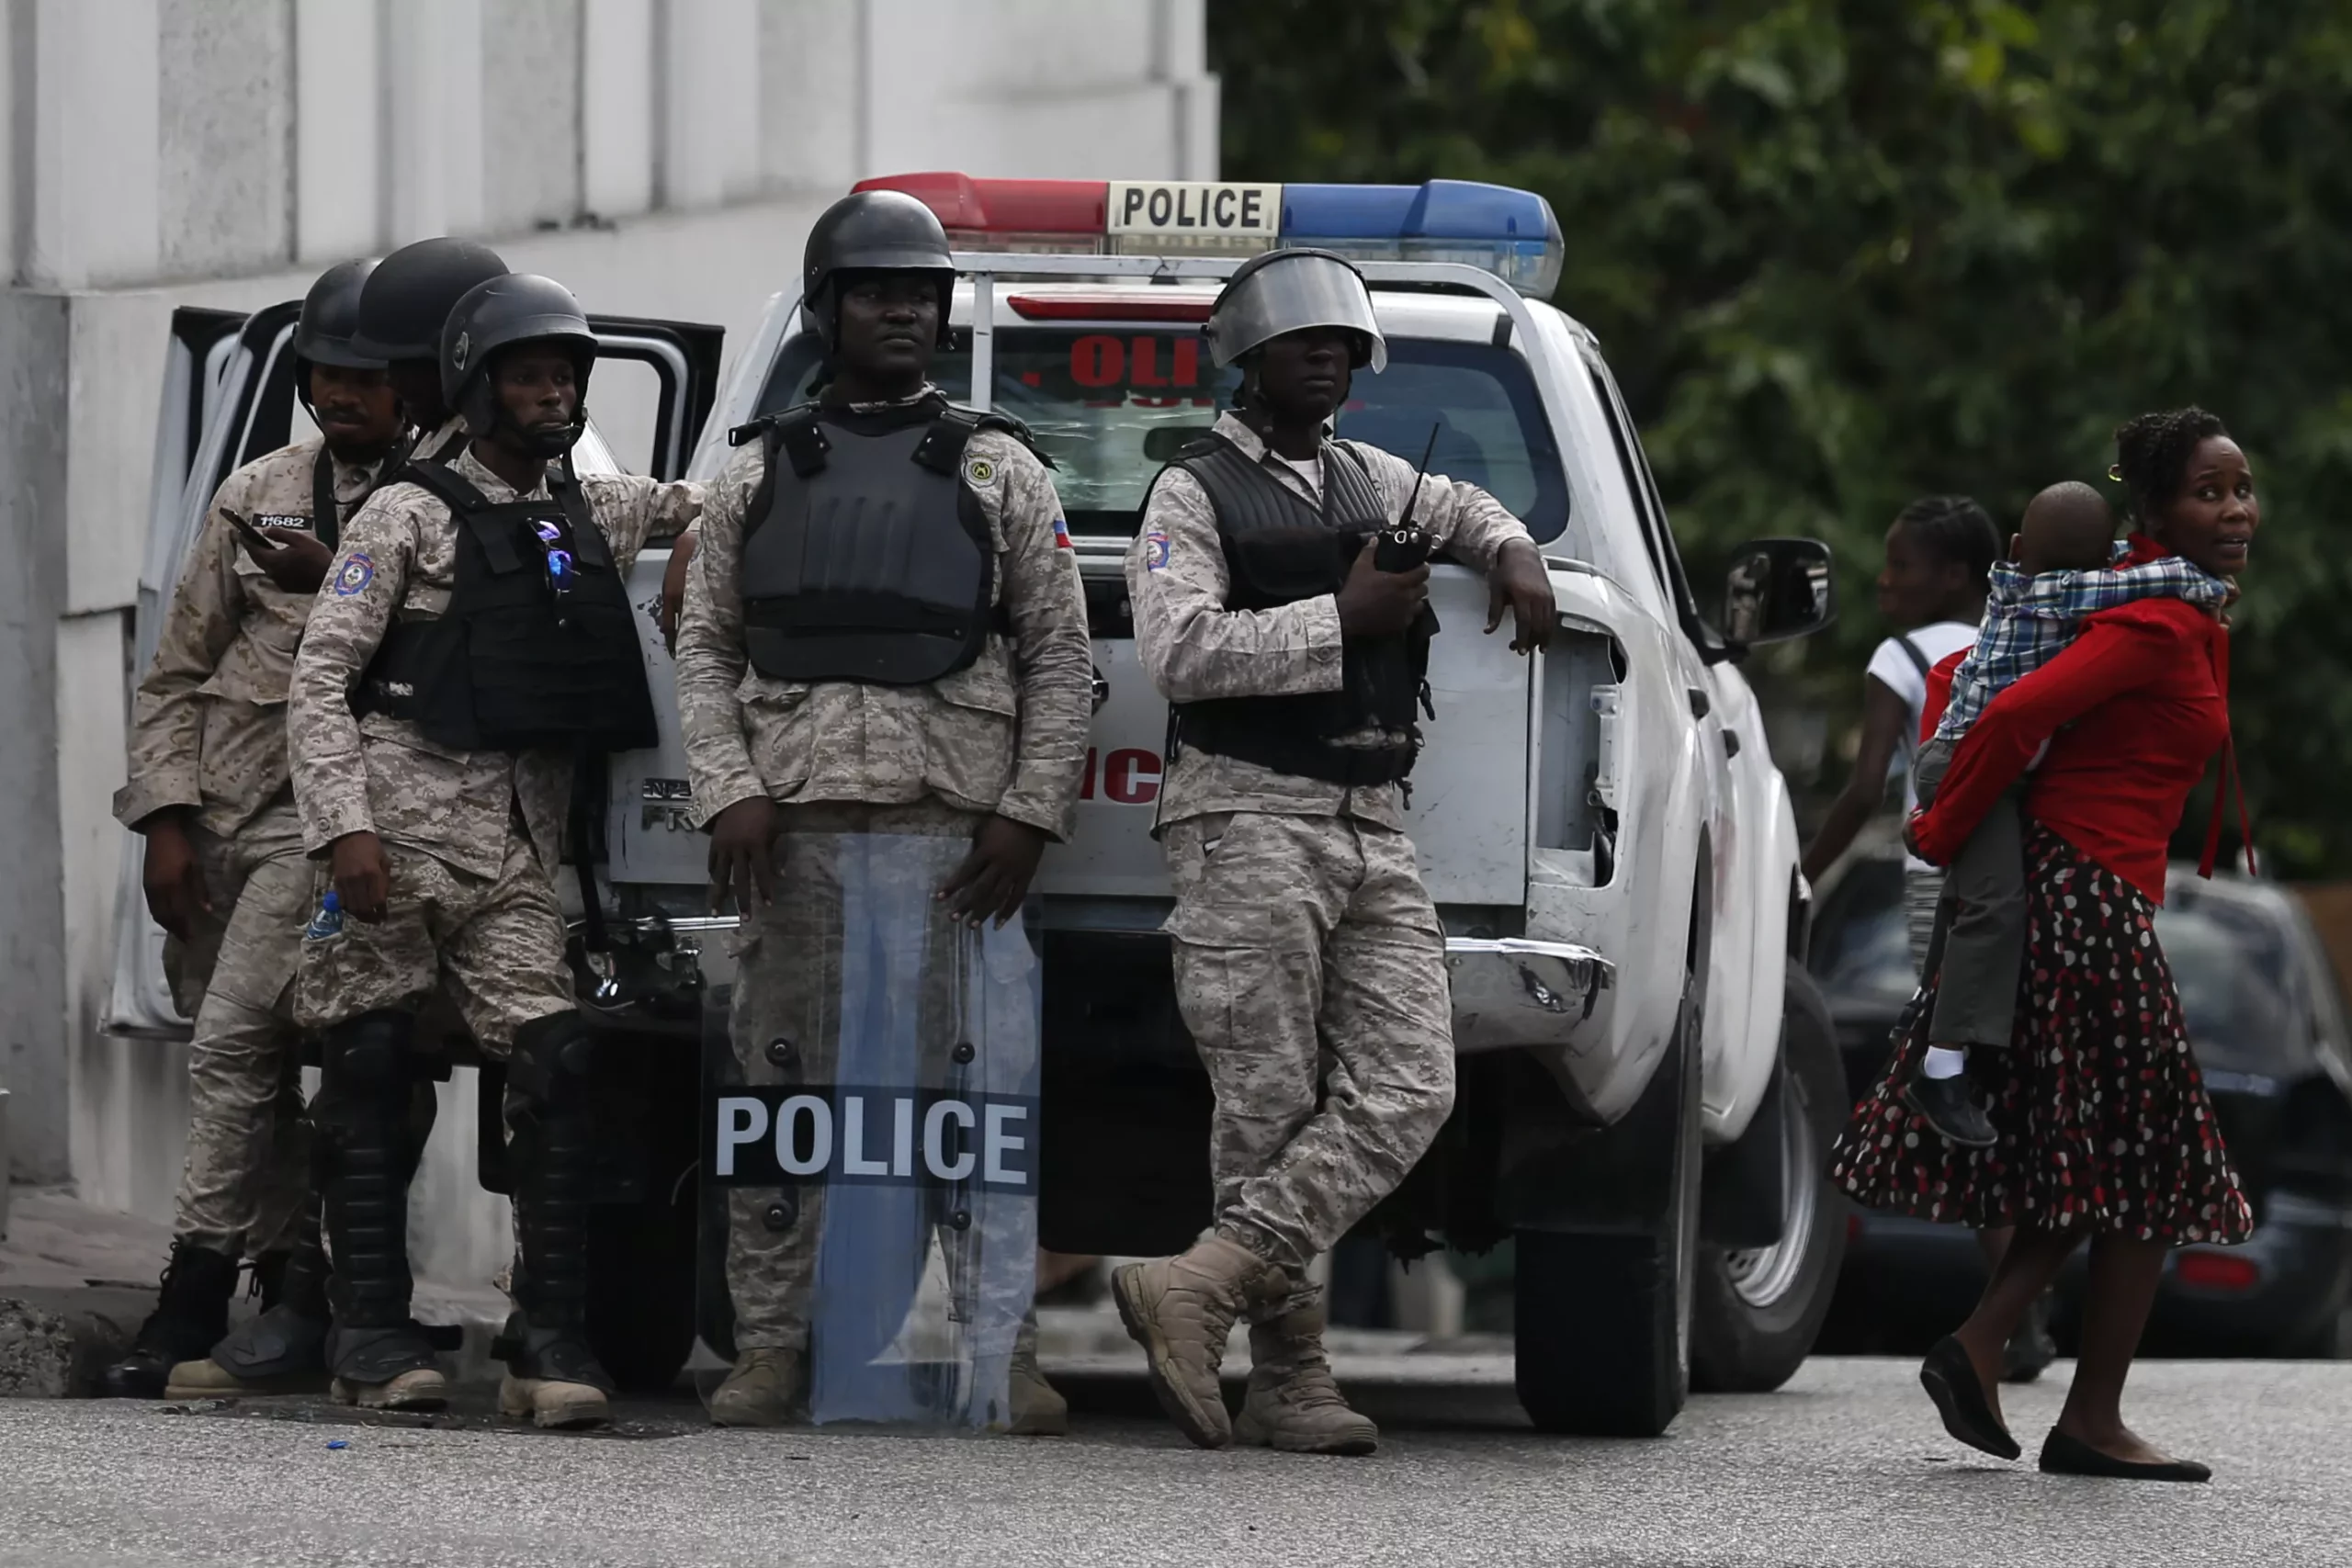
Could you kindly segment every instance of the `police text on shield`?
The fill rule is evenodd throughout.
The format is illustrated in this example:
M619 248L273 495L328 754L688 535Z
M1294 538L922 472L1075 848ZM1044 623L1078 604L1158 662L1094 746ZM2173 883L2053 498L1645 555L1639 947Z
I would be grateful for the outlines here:
M718 1186L756 1187L810 1182L944 1187L974 1184L1004 1190L1035 1192L1036 1101L1033 1099L860 1086L728 1086L707 1092L705 1168Z

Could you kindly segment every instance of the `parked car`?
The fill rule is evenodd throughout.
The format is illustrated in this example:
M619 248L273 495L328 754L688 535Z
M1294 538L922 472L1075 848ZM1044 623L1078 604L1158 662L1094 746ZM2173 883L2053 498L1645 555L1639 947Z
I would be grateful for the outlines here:
M2181 996L2194 1050L2258 1224L2245 1246L2180 1247L2169 1258L2150 1325L2147 1348L2161 1354L2352 1355L2352 1042L2333 970L2301 901L2281 885L2226 874L2203 881L2190 865L2175 865L2156 927ZM1975 1236L1964 1228L1855 1209L1848 1221L1849 1248L1823 1348L1917 1352L1966 1314L1984 1280ZM1855 855L1821 894L1811 954L1835 1022L1850 1094L1859 1100L1883 1072L1894 1018L1915 990L1903 915L1901 854L1891 844ZM2058 1285L2053 1330L2067 1348L2082 1264L2079 1253Z

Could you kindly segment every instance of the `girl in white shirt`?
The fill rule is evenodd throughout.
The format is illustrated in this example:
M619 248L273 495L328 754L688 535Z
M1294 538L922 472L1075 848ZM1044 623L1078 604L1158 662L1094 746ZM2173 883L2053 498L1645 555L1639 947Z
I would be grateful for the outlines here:
M1885 535L1883 565L1875 584L1881 616L1901 630L1878 645L1865 671L1862 732L1851 773L1802 860L1807 879L1817 883L1881 805L1894 758L1903 756L1905 815L1914 804L1908 760L1917 750L1928 669L1973 642L1983 612L1990 566L2002 550L1999 534L1984 510L1967 496L1928 496L1905 505Z

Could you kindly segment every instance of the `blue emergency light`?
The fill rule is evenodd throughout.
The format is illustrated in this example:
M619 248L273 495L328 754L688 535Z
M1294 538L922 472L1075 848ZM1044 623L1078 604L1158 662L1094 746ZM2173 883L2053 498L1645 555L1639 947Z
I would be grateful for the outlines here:
M857 190L889 189L914 196L933 209L957 248L1064 254L1251 254L1273 248L1314 246L1360 259L1463 263L1494 273L1524 296L1545 298L1559 282L1565 250L1561 229L1546 199L1532 192L1476 182L1440 179L1414 186L975 179L944 171L879 177L860 182Z
M1558 282L1564 257L1564 238L1547 200L1532 192L1476 182L1438 179L1415 186L1296 185L1283 186L1281 243L1286 246L1324 248L1359 258L1463 263L1494 272L1524 296L1547 298Z

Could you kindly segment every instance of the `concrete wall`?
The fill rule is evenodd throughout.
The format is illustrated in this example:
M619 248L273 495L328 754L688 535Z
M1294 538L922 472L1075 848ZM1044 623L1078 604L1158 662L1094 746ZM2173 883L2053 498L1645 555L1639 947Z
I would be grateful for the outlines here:
M14 285L0 294L0 1079L12 1092L12 1159L20 1180L72 1180L94 1201L167 1218L186 1113L183 1052L97 1034L110 979L112 906L125 838L107 814L122 773L131 645L167 321L179 304L252 308L299 295L320 266L444 231L489 236L514 266L563 278L591 310L718 321L739 342L794 271L808 222L856 176L925 167L999 175L1207 178L1215 174L1216 82L1204 74L1202 0L0 0L0 272ZM452 1103L426 1192L456 1202L467 1173ZM466 1273L503 1251L492 1225L461 1247ZM599 385L608 411L626 412L626 392Z

